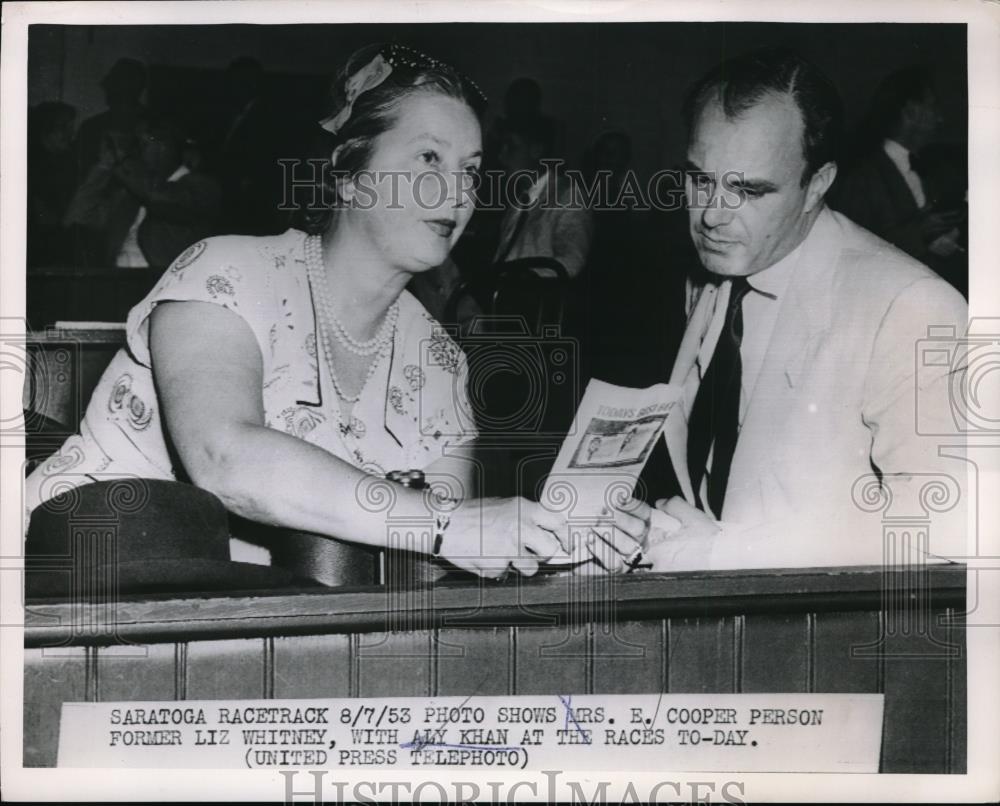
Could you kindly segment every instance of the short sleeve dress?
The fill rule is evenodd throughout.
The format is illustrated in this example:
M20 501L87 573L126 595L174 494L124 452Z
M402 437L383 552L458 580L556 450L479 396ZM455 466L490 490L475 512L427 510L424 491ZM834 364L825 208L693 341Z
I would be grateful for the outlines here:
M263 365L262 399L266 425L312 443L367 472L380 475L394 469L421 469L477 435L466 392L467 361L458 346L412 295L404 291L399 300L399 316L392 346L367 382L348 422L342 422L340 407L324 362L318 358L315 306L306 271L303 232L291 229L277 237L220 236L197 242L175 260L151 293L128 313L125 345L114 357L94 391L77 435L70 437L59 451L33 471L26 482L25 501L27 512L65 489L93 481L135 476L162 479L185 478L165 434L152 373L149 345L149 316L159 302L198 301L219 305L242 317L257 339Z

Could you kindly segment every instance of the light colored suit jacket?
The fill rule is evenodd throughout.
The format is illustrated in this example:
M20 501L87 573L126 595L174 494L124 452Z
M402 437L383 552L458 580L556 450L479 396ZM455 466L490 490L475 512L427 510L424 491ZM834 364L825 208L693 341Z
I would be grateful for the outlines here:
M909 513L916 524L934 515L930 552L961 554L964 549L967 463L940 454L961 443L953 385L961 371L949 361L925 362L924 352L943 347L947 350L966 334L967 310L964 299L929 269L839 214L827 209L819 215L803 246L781 306L757 382L748 395L745 414L733 459L721 521L735 525L714 541L709 557L702 546L690 560L697 567L779 567L789 565L878 564L886 548L882 528ZM694 501L686 459L687 417L717 341L731 283L725 282L691 289L687 328L670 379L683 387L684 416L669 419L664 435L684 496ZM948 514L927 512L928 488L947 489ZM928 343L928 328L933 334L952 333L953 338Z

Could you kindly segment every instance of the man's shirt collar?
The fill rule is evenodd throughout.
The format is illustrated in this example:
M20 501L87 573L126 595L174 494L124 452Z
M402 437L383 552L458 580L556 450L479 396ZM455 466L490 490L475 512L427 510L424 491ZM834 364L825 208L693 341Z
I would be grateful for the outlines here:
M802 245L805 239L799 245L779 261L765 269L747 277L751 289L771 298L778 299L788 287L794 267L798 260L802 250Z

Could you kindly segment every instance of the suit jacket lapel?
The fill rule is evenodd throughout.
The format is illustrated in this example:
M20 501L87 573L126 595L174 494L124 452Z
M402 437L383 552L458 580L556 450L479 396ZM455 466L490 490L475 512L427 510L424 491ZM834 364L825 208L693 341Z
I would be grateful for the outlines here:
M670 377L670 383L682 387L682 402L681 411L667 419L663 434L674 471L686 499L693 504L695 499L687 463L688 418L704 370L699 361L707 349L714 349L714 344L709 345L706 340L710 333L717 305L726 303L720 299L720 286L708 284L702 287L693 301L684 335Z
M833 280L835 264L839 258L841 238L839 227L829 210L824 210L817 219L804 244L783 299L779 300L780 308L755 387L750 393L745 416L733 460L723 517L739 502L739 510L745 510L746 501L739 498L749 493L764 466L764 461L774 454L774 436L790 422L797 399L791 392L800 386L821 335L829 328L832 314L829 289Z

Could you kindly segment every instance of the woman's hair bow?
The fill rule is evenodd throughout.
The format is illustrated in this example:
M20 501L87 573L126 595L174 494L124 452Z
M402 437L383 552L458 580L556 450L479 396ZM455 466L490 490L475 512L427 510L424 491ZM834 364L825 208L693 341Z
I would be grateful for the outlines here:
M355 101L363 93L380 85L391 73L393 68L380 51L373 59L355 73L345 82L344 90L345 104L332 115L320 121L320 126L329 132L335 134L340 131L350 118Z

